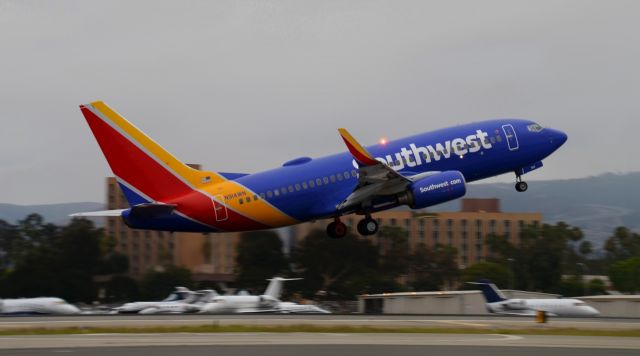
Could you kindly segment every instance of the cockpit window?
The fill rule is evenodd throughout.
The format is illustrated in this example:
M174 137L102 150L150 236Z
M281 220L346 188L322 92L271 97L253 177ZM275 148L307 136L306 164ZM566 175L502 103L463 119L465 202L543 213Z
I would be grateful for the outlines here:
M541 132L543 129L543 127L538 124L531 124L527 126L528 131L538 133L536 132Z

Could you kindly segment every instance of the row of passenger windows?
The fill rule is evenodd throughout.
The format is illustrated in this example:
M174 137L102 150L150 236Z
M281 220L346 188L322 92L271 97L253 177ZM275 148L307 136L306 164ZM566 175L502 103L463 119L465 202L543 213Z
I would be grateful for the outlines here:
M346 171L328 176L323 177L297 183L284 187L276 188L272 190L269 190L265 193L261 193L258 195L253 195L253 202L259 199L269 199L297 191L311 189L339 181L347 180L353 178L357 178L357 173L355 169L350 171ZM252 199L250 196L239 200L239 204L250 203Z

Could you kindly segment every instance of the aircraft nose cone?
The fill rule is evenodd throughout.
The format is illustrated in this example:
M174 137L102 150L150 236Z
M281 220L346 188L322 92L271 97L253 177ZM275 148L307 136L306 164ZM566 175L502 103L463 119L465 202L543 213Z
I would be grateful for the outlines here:
M550 132L549 137L550 141L555 147L559 147L563 145L567 140L567 134L559 130L551 129Z

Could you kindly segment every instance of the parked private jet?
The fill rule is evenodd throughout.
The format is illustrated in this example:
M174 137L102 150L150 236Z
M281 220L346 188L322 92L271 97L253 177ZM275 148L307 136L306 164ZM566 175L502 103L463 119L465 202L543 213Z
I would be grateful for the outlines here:
M119 313L138 313L143 310L147 309L152 308L160 304L166 305L166 303L172 303L179 302L186 299L192 292L188 288L182 287L176 287L176 290L168 296L168 297L161 301L142 301L126 303L119 307L113 309L114 312Z
M279 312L280 299L284 281L299 280L300 278L289 278L273 277L264 293L258 296L254 295L220 295L213 298L210 303L205 304L200 311L202 313L214 314L227 313L258 313Z
M76 307L59 298L51 297L40 297L38 298L30 298L4 299L0 300L0 314L24 315L37 314L61 314L65 315L70 314L77 314L81 311Z
M600 315L598 311L584 302L576 299L565 299L561 298L549 299L507 299L497 287L493 283L486 281L470 282L467 283L478 285L482 291L487 303L486 306L489 312L499 314L518 315L533 316L538 311L544 311L550 316L575 317L592 317Z
M337 239L346 235L348 228L341 220L341 216L353 213L363 215L356 228L361 235L374 235L378 230L378 224L371 214L402 205L421 209L465 196L467 183L506 173L514 173L517 191L527 191L527 183L521 179L522 175L542 167L542 161L563 145L567 138L566 133L550 128L544 128L533 121L517 119L501 119L478 122L422 133L396 140L382 142L365 148L344 128L338 130L349 151L318 158L301 157L287 161L280 167L254 174L201 171L188 167L101 101L79 106L131 207L126 209L74 214L74 216L120 216L130 228L170 231L215 232L259 230L287 226L318 219L333 219L327 226L328 235Z
M191 293L183 300L160 302L150 307L139 311L139 314L182 314L199 312L205 304L209 303L214 298L219 295L213 290L199 290Z

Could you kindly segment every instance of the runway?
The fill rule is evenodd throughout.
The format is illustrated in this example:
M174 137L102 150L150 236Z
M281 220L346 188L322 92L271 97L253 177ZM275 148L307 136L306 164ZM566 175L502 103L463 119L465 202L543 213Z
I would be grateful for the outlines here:
M612 337L537 335L508 335L510 330L527 329L552 330L556 328L590 330L640 330L640 319L595 318L587 319L553 318L546 324L538 324L528 317L482 316L416 316L394 315L82 315L75 316L0 317L0 331L9 332L16 329L150 327L164 326L169 327L210 325L289 326L307 325L316 326L365 326L391 329L400 327L442 329L471 329L478 334L424 333L339 333L335 332L313 333L255 332L173 333L93 334L0 336L0 355L46 355L61 353L137 355L141 353L152 353L157 356L181 354L181 356L218 354L223 355L301 355L324 356L328 353L335 355L422 355L426 353L442 355L512 355L517 352L520 356L545 354L562 356L579 355L637 355L640 349L640 337ZM504 330L502 334L496 334L496 330Z
M541 351L548 355L637 355L640 348L640 338L547 336L527 336L484 334L472 335L444 334L344 334L322 333L219 333L209 334L178 333L174 334L113 334L34 336L0 336L0 355L49 355L55 353L110 354L126 355L153 354L157 356L168 355L209 355L213 354L228 355L314 355L323 356L329 353L333 355L423 355L427 353L441 355L460 355L471 352L475 355L512 355L516 352L521 355L539 355Z
M537 327L552 328L568 328L610 330L621 330L640 329L640 319L592 318L550 318L547 324L536 324L533 317L493 316L460 316L354 315L211 315L190 314L192 315L90 315L68 316L10 317L0 317L0 330L19 328L112 327L185 326L216 325L286 326L291 325L338 326L361 326L386 328L392 327L455 328L501 329L516 329Z

